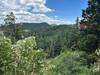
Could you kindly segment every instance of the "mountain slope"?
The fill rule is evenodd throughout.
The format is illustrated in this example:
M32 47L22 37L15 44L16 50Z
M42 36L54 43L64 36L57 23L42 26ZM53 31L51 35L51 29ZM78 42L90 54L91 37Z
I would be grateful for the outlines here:
M50 28L51 26L47 23L23 23L23 28L31 30L33 32L39 32L44 31Z

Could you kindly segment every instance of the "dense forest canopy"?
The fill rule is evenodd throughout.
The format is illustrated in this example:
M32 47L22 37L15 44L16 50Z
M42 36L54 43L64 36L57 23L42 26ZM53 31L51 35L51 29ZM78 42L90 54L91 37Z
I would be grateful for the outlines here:
M82 17L83 17L80 21L78 17L76 19L76 23L74 24L64 24L58 25L54 24L52 25L45 22L41 23L16 23L16 17L14 13L12 12L6 16L4 20L5 24L1 25L0 28L0 75L100 75L100 0L88 0L88 4L87 8L82 10Z

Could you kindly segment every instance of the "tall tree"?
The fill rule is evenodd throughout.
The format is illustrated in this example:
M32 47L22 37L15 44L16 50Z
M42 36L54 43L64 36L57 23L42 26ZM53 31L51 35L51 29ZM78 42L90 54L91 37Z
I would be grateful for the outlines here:
M22 28L22 24L16 24L16 18L13 12L11 12L8 16L7 14L5 20L4 18L5 23L4 32L5 36L10 37L11 38L13 42L18 40L22 38L23 29Z
M77 17L76 22L76 29L79 29L79 17Z
M81 39L84 39L84 44L86 45L81 44L83 45L82 48L82 50L84 45L84 50L86 50L88 52L93 52L91 53L95 52L95 50L100 46L99 42L100 44L100 0L88 0L88 7L84 10L83 11L82 15L83 19L81 21L81 26L82 24L84 29L81 31L82 36L83 34L85 35L81 37L83 38Z

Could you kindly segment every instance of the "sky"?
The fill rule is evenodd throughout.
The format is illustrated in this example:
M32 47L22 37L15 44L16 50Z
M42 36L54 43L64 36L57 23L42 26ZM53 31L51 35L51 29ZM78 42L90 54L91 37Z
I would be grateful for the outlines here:
M79 17L81 18L82 9L85 9L87 6L87 0L0 0L0 23L4 23L3 18L4 20L5 16L11 12L13 12L15 14L16 18L16 22L24 22L33 23L33 22L35 23L46 22L50 24L69 24L74 23L76 18Z

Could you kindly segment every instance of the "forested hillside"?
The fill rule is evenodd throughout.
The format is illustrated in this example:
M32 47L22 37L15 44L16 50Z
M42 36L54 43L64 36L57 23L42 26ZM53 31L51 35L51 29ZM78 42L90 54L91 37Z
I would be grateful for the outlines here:
M33 33L38 32L43 32L44 30L44 32L48 29L52 27L47 23L23 23L23 28L26 29L31 30Z
M88 4L87 8L82 10L82 18L80 21L78 17L75 24L60 24L60 25L45 23L47 22L37 23L16 23L16 17L14 13L12 12L5 17L4 21L5 23L0 26L0 75L100 75L100 0L88 0Z
M20 26L21 27L19 31L20 31L22 27L22 30L23 28L22 35L26 37L34 35L36 38L36 39L38 46L36 47L41 48L45 51L46 52L47 52L49 57L54 57L58 55L66 49L74 49L76 45L74 44L76 44L78 39L79 39L78 34L79 36L79 31L76 29L74 25L66 25L52 26L46 23L25 23ZM0 27L3 29L7 28L9 30L9 26L5 27L5 26ZM11 31L9 31L9 33L13 32ZM16 26L18 26L17 23ZM7 32L8 34L8 31Z

